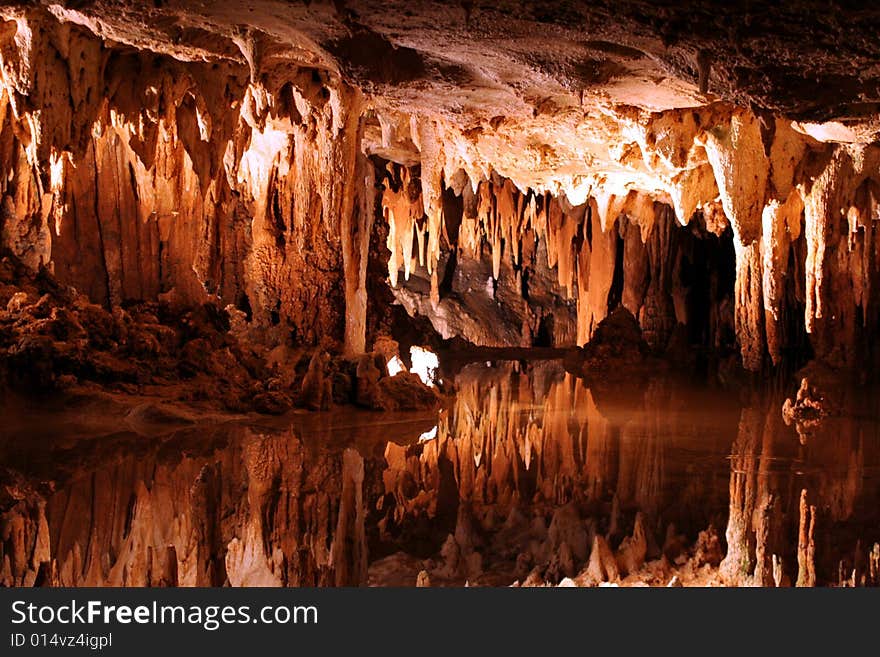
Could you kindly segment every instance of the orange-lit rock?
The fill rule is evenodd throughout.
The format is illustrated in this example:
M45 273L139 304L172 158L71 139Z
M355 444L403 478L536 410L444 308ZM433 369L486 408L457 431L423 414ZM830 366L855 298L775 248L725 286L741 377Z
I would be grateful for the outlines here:
M852 521L872 492L863 461L874 453L872 438L847 409L856 399L841 382L871 383L880 360L875 344L880 325L880 135L877 15L871 8L848 8L845 21L829 21L814 8L703 7L687 26L651 3L463 3L316 2L178 3L6 3L0 13L0 393L56 401L87 395L125 396L132 406L121 421L135 433L190 426L207 411L232 421L320 423L357 407L390 427L409 412L426 424L412 439L361 451L347 443L305 465L299 438L243 427L222 454L205 446L174 461L157 447L141 460L89 460L89 494L111 511L80 527L74 518L87 514L86 493L39 490L37 475L9 474L0 578L12 584L349 584L380 580L399 565L396 581L428 583L610 583L855 584L877 582L877 538ZM692 375L732 404L724 474L673 481L664 463L701 429L683 410L702 394L664 385ZM760 381L780 381L810 362L800 391L784 405ZM442 353L435 382L419 379L410 346ZM841 466L825 474L777 471L779 459ZM236 494L214 479L218 468L242 487ZM627 387L629 417L621 420L619 394ZM383 550L379 567L370 560L370 544ZM832 531L847 545L828 547Z

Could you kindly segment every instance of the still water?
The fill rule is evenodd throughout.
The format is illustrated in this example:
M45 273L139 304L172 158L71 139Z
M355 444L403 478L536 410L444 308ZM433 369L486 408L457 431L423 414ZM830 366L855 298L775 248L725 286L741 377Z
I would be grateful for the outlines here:
M585 575L599 543L616 556L620 572L600 577L625 583L664 585L674 575L688 584L787 584L799 581L824 585L877 584L880 534L880 408L870 391L853 391L843 412L803 435L782 420L783 395L748 391L733 392L668 378L623 384L584 383L552 361L492 361L467 365L455 374L448 399L440 411L391 414L349 410L291 414L281 418L232 417L154 400L96 394L5 408L0 433L0 581L6 585L416 585L498 585L597 581Z

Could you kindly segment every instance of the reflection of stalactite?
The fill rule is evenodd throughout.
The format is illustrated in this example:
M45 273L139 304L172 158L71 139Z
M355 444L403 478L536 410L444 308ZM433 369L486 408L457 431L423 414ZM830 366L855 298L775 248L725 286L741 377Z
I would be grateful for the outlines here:
M798 548L798 566L797 587L811 587L816 585L815 559L816 505L809 504L807 490L803 489L800 494L799 513Z
M851 527L840 536L864 535L870 546L875 539L876 530L865 531L871 524L871 517L859 517L858 508L876 495L876 485L866 486L865 455L861 432L870 429L869 424L854 417L827 418L815 427L806 447L800 445L795 431L785 428L777 405L761 405L744 408L731 459L730 490L730 509L727 530L728 551L721 568L727 581L740 584L777 585L797 582L799 586L839 583L838 565L867 573L867 560L859 547L829 536L833 528ZM854 561L854 549L858 559L865 560L858 566Z
M731 581L740 581L751 574L753 564L754 542L750 530L750 517L755 504L755 483L753 479L754 465L754 452L758 444L759 437L755 430L755 421L749 416L756 411L744 410L740 423L740 429L733 447L733 455L731 459L730 508L726 538L728 546L727 555L721 565L722 572Z
M767 586L788 581L788 576L784 571L791 550L786 548L787 530L783 511L785 498L790 488L783 474L776 470L776 461L785 456L778 436L785 435L779 414L760 406L743 409L731 462L730 509L727 532L728 552L720 568L730 583Z
M644 410L641 416L637 415L622 429L620 440L620 472L617 490L618 498L622 504L640 509L652 518L656 518L663 505L664 499L664 474L665 470L663 428L671 419L667 416L669 404L661 388L652 386L645 392Z
M58 490L44 502L21 502L3 515L1 582L6 585L32 585L41 577L62 586L144 586L167 585L195 586L244 585L358 585L366 580L365 508L363 498L363 460L356 452L307 454L308 447L288 433L266 435L240 430L228 446L205 456L128 458Z
M695 535L712 514L709 508L697 513L683 501L675 479L667 479L665 451L670 448L670 435L687 442L701 431L689 423L670 428L668 412L681 401L660 386L649 390L636 406L645 410L627 414L625 422L605 416L591 390L580 380L562 372L557 364L533 364L524 372L507 363L489 370L478 367L465 369L457 378L458 392L454 404L441 419L436 438L425 445L420 453L390 444L386 450L386 492L394 497L393 511L386 509L389 520L402 527L420 517L439 513L440 462L449 459L455 474L455 495L475 513L503 517L531 504L550 509L572 504L579 506L611 505L617 510L609 517L595 519L617 539L635 511L641 511L652 532L670 522ZM711 479L692 477L687 484L695 504L713 500ZM651 536L653 546L660 536Z

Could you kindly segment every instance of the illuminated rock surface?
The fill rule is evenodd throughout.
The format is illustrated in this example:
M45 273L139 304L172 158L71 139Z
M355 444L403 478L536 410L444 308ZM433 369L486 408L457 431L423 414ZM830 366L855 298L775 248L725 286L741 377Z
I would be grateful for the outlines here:
M731 319L744 368L758 370L809 343L816 354L838 365L855 365L876 328L874 221L878 194L877 91L879 77L870 66L855 74L852 62L869 61L877 46L863 37L879 19L872 10L859 13L859 30L827 47L841 30L810 11L756 9L750 13L702 2L686 24L665 7L602 6L581 9L529 4L502 13L481 5L367 3L251 4L244 23L233 4L150 6L101 3L4 8L2 91L3 246L31 269L43 265L94 303L111 306L161 297L188 306L207 302L239 309L259 339L313 344L332 338L351 356L366 351L382 312L370 313L369 259L386 259L393 296L411 314L426 316L439 334L486 346L583 345L612 305L623 302L661 349L678 323L701 333L704 345L715 345ZM748 26L748 34L714 29L727 21Z

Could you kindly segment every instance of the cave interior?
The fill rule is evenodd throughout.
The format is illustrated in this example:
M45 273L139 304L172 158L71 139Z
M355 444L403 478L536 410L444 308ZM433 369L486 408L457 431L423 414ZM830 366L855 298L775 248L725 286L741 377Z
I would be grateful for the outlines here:
M880 585L880 406L876 401L880 292L880 10L851 3L670 2L376 1L49 1L0 4L0 585L599 585Z

